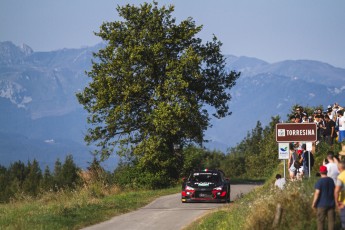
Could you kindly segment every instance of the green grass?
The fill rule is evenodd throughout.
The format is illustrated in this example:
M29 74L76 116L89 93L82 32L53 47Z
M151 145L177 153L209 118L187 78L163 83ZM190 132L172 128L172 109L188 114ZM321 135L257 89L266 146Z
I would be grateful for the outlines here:
M46 194L39 199L23 198L19 201L17 201L7 204L0 204L0 229L14 229L18 230L23 229L47 229L51 230L56 229L78 229L107 220L114 216L135 210L149 203L159 196L177 193L179 190L179 186L174 188L161 190L116 192L111 195L94 194L88 190L83 190L71 192L63 191L56 193L50 193Z

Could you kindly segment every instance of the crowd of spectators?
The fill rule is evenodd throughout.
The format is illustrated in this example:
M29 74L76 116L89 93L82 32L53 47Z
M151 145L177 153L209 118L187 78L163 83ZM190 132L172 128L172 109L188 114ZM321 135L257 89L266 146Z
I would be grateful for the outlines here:
M308 112L304 110L302 106L297 106L293 114L289 118L291 123L315 123L317 127L317 144L321 141L325 141L327 143L332 146L336 139L339 143L345 140L345 125L344 108L339 105L337 102L332 105L328 105L326 111L324 111L320 108L316 109L312 114L308 114Z
M338 158L333 151L328 151L327 156L320 167L319 172L320 179L316 182L314 196L312 203L312 208L316 209L317 215L317 221L318 229L324 229L324 225L327 219L328 229L334 229L335 219L335 211L338 207L342 228L345 229L345 161ZM322 141L332 146L336 140L339 143L345 142L345 125L344 108L337 103L332 104L334 105L328 105L327 110L323 112L322 108L314 110L310 115L301 106L297 106L294 112L290 117L290 123L309 123L314 122L317 127L317 144ZM300 147L298 143L291 143L290 148L290 156L288 165L289 169L290 179L294 181L301 170L302 174L306 174L306 167L296 168L295 161L302 161L298 156L298 152L301 151L302 153L306 152L305 147L306 146ZM277 178L276 183L281 179Z
M289 116L290 123L316 123L316 130L317 140L315 144L316 145L322 141L332 146L333 146L335 140L341 143L345 138L345 121L343 116L344 112L344 108L337 103L332 104L334 105L328 105L325 112L322 108L318 108L313 111L309 108L305 109L301 106L296 106L290 117ZM306 149L306 144L304 143L294 142L296 143L290 143L290 154L288 164L290 179L293 180L302 178L304 176L309 176L309 174L313 165L314 158L312 153Z

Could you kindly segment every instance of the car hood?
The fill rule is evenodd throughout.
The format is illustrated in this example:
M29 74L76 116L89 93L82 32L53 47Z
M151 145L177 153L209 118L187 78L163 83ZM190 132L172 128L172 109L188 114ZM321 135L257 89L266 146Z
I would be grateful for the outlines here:
M191 181L187 182L187 185L194 188L213 188L217 187L221 185L221 183L207 182L198 182Z

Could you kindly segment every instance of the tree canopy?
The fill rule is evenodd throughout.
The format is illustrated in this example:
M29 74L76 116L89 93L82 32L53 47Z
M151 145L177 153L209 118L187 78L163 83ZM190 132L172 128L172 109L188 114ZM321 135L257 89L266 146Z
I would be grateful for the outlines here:
M180 156L177 149L187 143L196 143L201 144L204 140L204 132L210 125L210 116L205 105L213 109L215 117L221 118L230 114L228 103L231 99L230 91L240 74L233 71L225 71L225 59L221 52L221 42L214 36L212 40L203 44L201 39L195 36L201 31L202 26L197 26L191 17L178 23L172 16L174 6L164 6L159 9L157 1L136 6L132 5L117 6L118 15L124 20L112 22L104 22L96 34L106 42L106 46L94 54L95 58L92 68L87 74L92 80L86 88L77 95L79 101L89 113L88 121L91 125L85 137L86 142L96 144L99 148L97 153L106 158L116 150L119 155L137 160L138 164L149 170L154 170L160 167L175 168Z

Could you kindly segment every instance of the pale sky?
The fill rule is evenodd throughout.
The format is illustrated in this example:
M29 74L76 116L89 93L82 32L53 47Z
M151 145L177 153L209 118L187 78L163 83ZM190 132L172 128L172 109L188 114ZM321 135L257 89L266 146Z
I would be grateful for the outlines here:
M337 67L345 68L345 0L157 0L159 6L166 5L175 5L173 16L179 21L192 17L197 25L204 25L203 31L198 35L205 42L211 39L213 33L223 44L222 53L242 56L255 57L271 63L286 60L297 60L304 59L322 61ZM133 0L0 0L0 42L11 41L16 45L27 44L35 51L50 51L65 48L79 48L83 46L92 46L102 41L92 33L98 30L103 21L116 21L120 19L116 10L117 5L133 4L137 5L146 1Z

